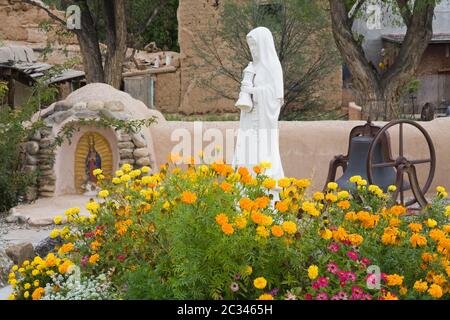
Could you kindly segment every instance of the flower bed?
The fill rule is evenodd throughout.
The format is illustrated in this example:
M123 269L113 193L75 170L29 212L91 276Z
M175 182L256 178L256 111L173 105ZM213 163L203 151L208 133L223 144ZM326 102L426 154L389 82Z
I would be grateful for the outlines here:
M354 300L377 299L449 299L450 269L450 207L445 206L446 190L441 187L432 203L419 215L409 215L405 208L394 203L391 198L394 186L386 193L357 176L351 179L354 186L350 192L338 190L337 184L329 183L326 193L318 192L307 198L305 191L311 182L304 179L285 178L275 182L263 174L270 164L264 163L254 168L252 174L245 168L234 169L227 164L215 163L211 165L189 166L185 169L168 164L161 167L159 173L152 173L147 166L138 171L125 164L110 182L104 180L101 170L94 171L103 189L98 195L105 201L88 203L89 217L79 215L79 208L70 208L65 213L68 225L51 231L51 237L62 237L65 243L45 258L36 258L12 269L9 280L15 290L10 299L317 299ZM280 190L280 201L274 203L271 194L276 187ZM63 217L56 217L55 223L60 224Z

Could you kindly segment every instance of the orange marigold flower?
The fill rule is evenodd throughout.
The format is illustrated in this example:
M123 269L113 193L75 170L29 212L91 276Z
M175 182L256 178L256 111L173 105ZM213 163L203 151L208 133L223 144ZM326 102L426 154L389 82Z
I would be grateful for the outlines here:
M434 229L429 232L430 237L435 241L438 242L442 239L446 238L446 236L445 232L439 229Z
M275 180L270 178L266 178L262 183L262 185L264 188L271 189L275 188L276 184L276 181Z
M35 300L40 300L45 293L45 289L41 287L38 288L37 288L33 291L32 295L32 299Z
M225 192L230 192L232 189L232 185L229 183L224 181L224 182L221 183L220 188Z
M95 264L99 261L100 257L99 254L93 254L95 255L91 255L88 260L90 264Z
M256 207L260 209L263 209L267 207L270 201L270 199L267 196L256 198L254 202Z
M262 172L262 168L259 166L255 166L254 165L253 170L256 174L260 174Z
M73 250L74 248L74 247L73 243L69 243L71 242L67 243L61 246L61 247L58 252L60 254L64 254L69 252Z
M417 247L417 246L421 247L426 245L427 243L427 239L423 236L417 233L413 233L413 234L410 238L410 242L413 247Z
M350 202L348 200L344 200L339 202L338 202L337 206L342 209L345 210L349 208L350 208Z
M345 215L345 219L351 221L356 221L358 219L356 213L352 211L351 212L347 212Z
M348 239L348 234L344 228L342 227L337 227L339 228L335 231L333 231L333 237L335 241L344 241Z
M402 214L406 213L406 208L404 206L396 205L390 208L390 213L394 215L398 216Z
M223 214L225 213L222 213L218 214L215 218L217 224L222 225L228 223L228 219L227 215Z
M350 234L349 236L348 234L348 239L351 243L351 244L356 246L360 245L363 241L363 237L361 235L357 234Z
M188 191L186 191L182 193L181 197L181 201L187 204L191 204L195 202L197 198L196 194Z
M72 264L69 260L65 260L63 263L58 266L58 269L59 273L64 274L68 271L69 267L73 265Z
M283 236L284 232L282 227L278 225L274 225L276 226L272 226L271 230L273 235L277 237L279 237Z
M429 287L428 292L433 298L440 299L443 295L443 291L442 287L436 284L433 284Z
M252 209L254 204L253 201L247 198L242 198L241 200L240 198L239 204L242 210L243 209L249 211Z
M252 221L256 224L263 224L264 217L263 213L262 215L259 211L254 211L253 213L252 211L251 217Z
M275 206L276 209L281 212L285 212L287 211L289 207L287 202L285 201L278 201Z
M245 167L239 167L238 170L238 172L242 177L250 175L250 174L249 170Z
M410 223L408 226L412 232L414 232L418 233L418 232L422 231L422 224L420 223Z
M226 223L221 226L222 231L226 234L229 235L230 235L234 233L234 229L232 225L228 223Z
M402 285L404 278L404 277L397 274L392 274L394 275L387 275L386 277L387 285L390 286L398 286Z
M262 294L262 296L261 294L257 300L274 300L273 296L270 294Z

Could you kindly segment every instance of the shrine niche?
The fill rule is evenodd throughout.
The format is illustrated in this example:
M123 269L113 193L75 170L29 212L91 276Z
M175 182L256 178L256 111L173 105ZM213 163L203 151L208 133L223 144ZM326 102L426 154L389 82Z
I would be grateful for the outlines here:
M106 139L100 134L96 132L85 132L79 140L75 152L74 171L75 187L77 192L89 195L95 195L98 190L96 178L92 171L96 169L101 169L106 178L112 176L113 164L113 160L111 147Z

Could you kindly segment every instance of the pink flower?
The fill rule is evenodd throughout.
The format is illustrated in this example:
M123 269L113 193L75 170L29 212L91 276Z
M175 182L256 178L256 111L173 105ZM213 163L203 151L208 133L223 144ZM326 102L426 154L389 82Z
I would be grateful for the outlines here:
M364 293L362 289L363 288L361 288L357 286L352 286L351 291L352 289L352 294L355 295L362 295Z
M339 268L337 264L335 263L329 263L327 266L327 270L333 274L335 274L339 271L338 267Z
M346 279L350 281L354 281L352 282L356 281L356 274L350 271L348 271L346 275Z
M356 252L350 251L348 253L347 251L347 256L352 260L357 261L358 259L358 254Z
M339 245L336 243L331 243L328 247L329 250L333 252L337 252L339 249Z
M304 296L305 300L312 300L313 298L314 297L310 294L305 294Z
M86 255L81 259L81 265L84 267L87 265L89 257Z
M230 286L231 291L233 292L237 292L239 289L239 285L235 282L233 282Z
M328 294L326 292L322 292L322 293L317 294L316 299L317 300L329 300Z
M349 245L352 243L348 240L344 240L341 242L345 245Z
M336 231L337 229L337 227L335 226L331 226L329 229L332 231Z
M364 294L362 298L364 300L372 300L372 296L369 294Z
M371 264L371 260L365 257L363 259L362 257L362 261L361 259L362 263L364 263L366 265L367 265Z
M320 288L318 281L314 281L312 284L312 288L317 290L318 289Z
M125 260L125 256L123 255L118 255L117 258L120 262L123 262Z
M338 276L340 281L346 281L347 279L347 272L342 270L339 270L337 273Z
M350 300L362 300L363 296L362 294L352 294L350 298Z
M328 279L325 277L319 277L317 280L318 286L321 287L327 287L329 284Z
M90 238L94 237L95 233L93 232L89 232L85 233L85 237L87 238Z
M106 227L104 226L96 226L96 229L98 230L102 230Z
M341 287L345 287L346 285L346 281L345 280L341 280L339 284Z
M343 291L337 293L338 297L339 295L340 300L348 300L348 296L346 292L341 292Z

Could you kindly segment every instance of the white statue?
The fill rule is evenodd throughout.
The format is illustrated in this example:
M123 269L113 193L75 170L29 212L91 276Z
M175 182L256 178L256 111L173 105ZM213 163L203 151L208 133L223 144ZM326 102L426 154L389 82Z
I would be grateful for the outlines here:
M247 36L247 41L254 61L244 70L244 78L241 88L240 100L235 104L241 109L240 122L233 164L237 166L244 166L250 168L262 162L271 162L271 168L267 169L265 174L277 180L283 178L284 174L279 151L279 143L278 120L281 107L284 101L283 71L276 51L272 34L268 28L258 27L250 32ZM254 73L254 79L249 85L249 79L253 78Z

